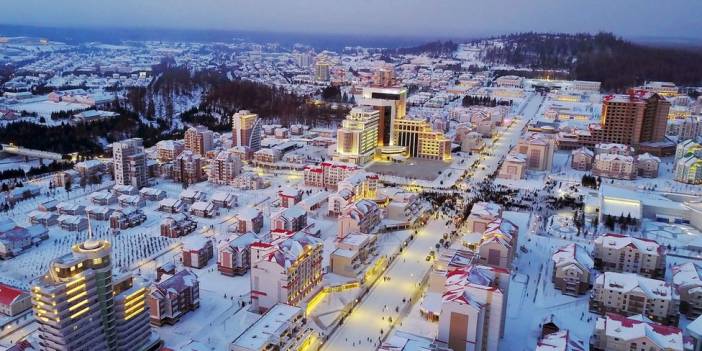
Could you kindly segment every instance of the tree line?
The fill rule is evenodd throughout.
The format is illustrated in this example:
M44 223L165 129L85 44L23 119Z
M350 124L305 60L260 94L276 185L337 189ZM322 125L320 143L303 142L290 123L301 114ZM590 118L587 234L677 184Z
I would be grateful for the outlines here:
M507 64L541 70L569 70L569 79L600 81L606 91L623 91L632 86L641 85L645 80L658 81L672 81L679 85L699 85L702 81L702 53L690 49L668 47L664 48L648 46L629 42L610 33L549 34L529 32L502 36L497 38L504 40L506 44L500 47L492 47L484 52L484 59L489 62Z

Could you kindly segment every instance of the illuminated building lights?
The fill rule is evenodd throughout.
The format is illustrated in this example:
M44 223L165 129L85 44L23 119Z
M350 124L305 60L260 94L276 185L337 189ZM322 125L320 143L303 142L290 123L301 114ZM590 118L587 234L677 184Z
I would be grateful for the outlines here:
M86 306L85 308L71 315L70 316L71 319L75 319L86 313L90 310L89 306Z

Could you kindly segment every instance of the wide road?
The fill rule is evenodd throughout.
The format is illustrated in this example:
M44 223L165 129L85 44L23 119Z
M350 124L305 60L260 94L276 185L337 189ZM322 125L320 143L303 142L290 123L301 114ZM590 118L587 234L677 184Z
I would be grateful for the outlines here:
M516 146L524 128L535 116L541 104L545 98L538 94L531 95L528 101L521 112L521 117L505 130L503 129L497 140L490 146L486 147L484 151L490 152L491 156L481 156L480 164L471 179L471 183L480 182L488 175L492 174L495 170L503 156L507 155L511 146Z
M380 333L387 334L392 328L389 317L395 322L400 318L396 308L401 312L406 308L411 308L410 297L417 296L420 288L419 284L429 271L432 264L425 259L430 250L434 249L435 244L441 239L443 234L454 229L446 225L447 217L430 219L426 226L419 230L418 234L401 255L396 258L386 272L371 289L363 300L356 307L326 343L323 350L327 351L366 350L377 350Z
M431 264L424 259L444 234L455 228L446 226L447 218L431 219L404 251L402 255L395 259L385 274L389 281L381 277L336 331L332 334L323 347L323 351L366 350L377 350L379 338L391 331L394 326L388 317L395 323L402 318L401 313L405 308L411 308L410 296L416 296L420 290L419 285L431 268ZM522 117L500 135L487 151L492 155L481 157L477 170L469 182L473 184L481 181L495 170L501 158L509 152L511 145L516 145L523 129L529 121L533 119L544 98L539 95L532 95L522 111Z

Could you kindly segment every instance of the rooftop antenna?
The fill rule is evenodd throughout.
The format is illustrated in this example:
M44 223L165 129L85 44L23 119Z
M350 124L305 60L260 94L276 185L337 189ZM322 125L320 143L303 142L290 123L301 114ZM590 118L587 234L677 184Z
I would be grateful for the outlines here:
M93 235L92 227L90 219L90 216L86 210L86 212L88 222L88 237L84 244L83 244L85 248L90 249L95 249L99 247L100 245L99 241L94 240Z

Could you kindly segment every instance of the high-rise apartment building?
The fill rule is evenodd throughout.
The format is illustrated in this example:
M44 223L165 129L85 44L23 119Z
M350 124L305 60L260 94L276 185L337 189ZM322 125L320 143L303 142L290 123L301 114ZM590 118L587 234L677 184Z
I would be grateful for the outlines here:
M185 147L186 150L190 150L202 156L206 156L207 151L211 150L213 146L213 132L203 126L199 126L195 127L192 127L187 130L184 135Z
M241 110L232 116L232 147L240 146L244 146L248 147L254 151L260 150L261 127L261 123L257 115L247 110Z
M628 95L609 95L604 98L600 124L590 126L587 132L579 135L578 140L582 145L592 147L599 143L618 143L627 145L637 148L643 143L652 143L664 141L670 103L663 97L658 94L635 90L630 90Z
M145 303L146 287L134 280L130 275L114 278L112 274L111 245L108 241L90 240L74 245L71 253L53 260L47 273L36 281L31 289L33 309L39 326L40 349L56 351L83 350L113 350L117 351L152 350L159 342L158 337L150 329L148 307Z
M115 183L118 185L131 185L135 187L140 188L147 185L146 156L144 152L143 142L141 138L133 138L113 143L113 159Z
M385 66L377 69L373 72L373 86L379 87L383 87L387 88L395 86L395 74L394 70L392 66Z
M330 81L330 69L331 65L330 64L325 57L322 57L317 59L314 66L314 71L315 75L314 76L316 81L325 82Z
M173 177L175 181L188 184L193 184L204 180L204 174L203 169L204 163L203 159L200 155L188 150L181 153L175 160L173 170Z
M231 185L236 177L241 173L242 166L241 161L233 152L226 150L219 152L216 158L210 161L210 165L208 179L211 183L223 185Z
M337 130L337 157L340 161L349 162L356 164L363 164L372 159L376 149L378 141L378 132L379 112L369 106L354 107L350 113L342 123L342 127Z

